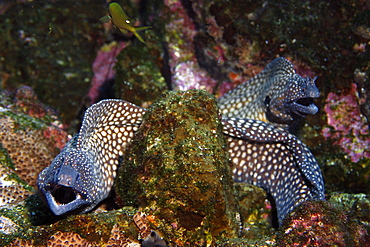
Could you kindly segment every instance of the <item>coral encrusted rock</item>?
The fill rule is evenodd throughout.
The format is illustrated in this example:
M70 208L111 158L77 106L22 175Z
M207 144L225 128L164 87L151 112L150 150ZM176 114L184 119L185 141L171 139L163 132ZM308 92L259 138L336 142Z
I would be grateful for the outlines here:
M137 134L118 173L115 187L119 200L123 204L133 204L141 207L143 211L153 216L149 221L154 229L165 239L172 241L181 246L188 242L192 246L202 246L214 244L217 240L236 237L238 228L236 220L236 212L237 212L229 159L226 148L226 144L222 132L222 127L214 97L204 91L192 90L183 92L170 92L151 106L145 116L142 125Z

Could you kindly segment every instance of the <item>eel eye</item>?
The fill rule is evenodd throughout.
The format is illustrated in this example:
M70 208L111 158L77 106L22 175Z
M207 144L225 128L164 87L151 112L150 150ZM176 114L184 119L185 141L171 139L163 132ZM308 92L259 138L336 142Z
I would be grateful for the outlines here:
M268 107L270 106L270 102L271 100L269 96L266 96L265 100L264 101L265 106Z

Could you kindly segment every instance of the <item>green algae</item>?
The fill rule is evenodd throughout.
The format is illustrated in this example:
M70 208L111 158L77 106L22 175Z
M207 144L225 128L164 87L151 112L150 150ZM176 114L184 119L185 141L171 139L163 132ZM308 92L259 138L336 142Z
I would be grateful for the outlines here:
M27 128L34 129L41 129L48 126L53 120L53 117L49 114L45 114L42 118L33 117L24 112L27 107L22 107L14 102L18 100L13 93L11 93L5 90L0 90L0 106L2 109L0 112L0 118L7 117L11 118L15 123L15 130L26 130ZM38 101L36 100L25 100L25 102L33 104L34 109L43 107L41 104L37 105Z
M7 167L13 170L15 169L14 163L12 162L11 158L8 153L6 149L2 147L2 145L0 142L0 163L2 166Z
M0 166L4 167L7 171L6 170L6 176L2 178L5 181L14 181L19 184L26 190L33 192L35 191L35 189L24 181L15 173L14 174L15 167L13 162L12 161L11 157L10 157L8 152L7 149L3 148L1 142L0 144ZM3 174L0 175L5 175L5 173Z
M300 246L304 244L312 246L364 246L370 240L370 236L368 233L368 226L366 222L362 222L351 216L349 212L326 201L307 201L298 206L284 221L277 238L277 244L280 246Z
M12 207L0 209L0 215L9 218L18 226L16 231L11 234L0 234L0 246L6 246L15 239L26 240L33 240L33 246L46 246L47 240L58 231L63 232L73 232L78 234L82 237L101 246L108 242L113 226L116 225L129 236L137 240L138 233L132 219L137 210L130 207L126 207L121 209L97 214L94 213L88 214L68 216L55 216L41 200L37 193L27 198L25 203Z
M0 209L0 215L9 218L18 226L17 231L11 234L0 234L0 246L6 246L11 243L14 239L27 240L33 240L33 246L46 246L48 239L54 234L58 232L73 232L78 234L85 239L99 246L105 246L109 239L113 227L117 226L121 229L121 234L127 236L137 239L138 233L137 229L132 219L133 215L138 211L128 206L119 210L96 214L95 213L89 214L69 216L67 217L53 216L48 210L42 211L42 207L39 208L40 211L31 210L25 205L19 205L15 207L7 209ZM37 212L36 218L42 218L49 217L49 222L44 225L36 226L30 215L35 213ZM39 201L36 194L32 199L33 203ZM50 224L52 219L54 223Z
M23 84L31 86L45 103L58 109L66 122L70 122L76 113L72 111L82 99L87 92L92 74L91 64L94 58L97 45L96 38L102 24L97 21L105 13L105 8L97 2L85 0L83 1L54 1L53 3L36 1L31 2L15 3L2 15L3 20L0 31L0 42L3 52L0 59L1 83L4 88L12 90Z
M25 131L29 129L42 129L50 125L51 120L52 119L47 117L42 119L36 118L23 113L17 112L6 111L0 113L0 118L6 116L14 120L15 124L15 132L20 130L24 130ZM49 121L48 120L49 124L43 119L48 119Z
M116 71L115 86L114 84L116 95L117 97L128 101L137 105L142 105L146 106L158 98L162 93L166 91L167 87L165 79L162 75L161 70L161 64L158 60L162 51L158 38L154 37L152 39L147 41L147 45L142 44L138 45L133 44L123 49L117 57L118 62L117 62L115 67ZM149 30L145 33L150 33L154 31ZM154 35L153 34L148 36L150 37Z
M238 199L239 209L242 227L241 233L241 237L246 239L253 240L260 240L273 235L274 231L271 225L272 217L272 213L271 206L267 206L266 203L267 194L266 191L259 187L248 184L242 183L235 183L236 190L238 194Z
M342 193L334 192L336 193L332 193L328 201L334 204L338 207L342 209L347 211L355 209L357 204L360 203L368 204L368 208L370 205L370 197L365 194L350 194Z
M127 232L131 232L132 236L137 235L137 230L133 223L132 218L132 210L131 208L128 214L123 208L122 210L106 212L107 213L93 214L88 214L73 216L69 217L54 224L48 234L52 234L58 231L66 232L67 231L72 231L91 242L108 242L109 236L111 235L111 231L114 225L117 223L122 227L125 227Z
M217 246L220 247L236 247L255 246L262 246L266 247L271 246L276 246L276 243L275 236L273 236L266 238L257 240L253 239L243 238L239 238L229 239L225 241L221 241L217 242Z
M27 240L32 238L31 237L32 233L34 229L31 223L27 220L28 216L22 205L18 205L10 209L11 208L4 208L0 209L0 215L4 217L6 217L12 220L17 226L17 231L11 234L4 234L0 233L0 246L5 246L9 244L13 239L19 238L23 238Z
M368 233L370 233L370 197L365 194L356 194L336 193L332 193L328 201L334 205L337 208L347 212L350 217L363 224L367 230Z
M170 92L151 106L146 114L141 128L138 132L124 161L118 172L115 187L118 197L123 203L131 202L142 207L144 212L154 215L157 219L154 224L162 233L164 238L174 241L178 244L189 242L197 246L214 243L216 239L222 239L226 237L233 237L237 236L237 230L235 214L237 210L228 155L217 108L213 97L204 91L192 90L184 92Z
M6 178L4 178L5 181L9 181L11 180L17 182L19 184L21 184L24 189L29 191L34 192L35 190L35 188L29 185L18 176L18 175L14 173L10 173Z
M363 158L357 162L352 162L350 158L344 153L338 145L333 144L333 140L327 140L322 136L317 136L315 134L307 137L305 133L302 137L309 148L314 155L321 168L325 183L325 189L328 194L338 191L349 193L363 193L370 194L370 180L368 179L370 175L370 159L366 158ZM312 132L318 131L317 135L320 135L321 129L313 131Z

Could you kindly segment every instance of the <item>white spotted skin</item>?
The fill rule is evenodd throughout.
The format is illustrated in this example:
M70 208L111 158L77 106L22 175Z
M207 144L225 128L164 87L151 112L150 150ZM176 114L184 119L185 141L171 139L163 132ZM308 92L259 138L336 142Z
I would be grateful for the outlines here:
M227 139L230 157L234 165L233 170L233 177L236 182L243 182L250 183L263 188L273 197L277 209L279 224L292 211L294 207L307 200L312 199L324 200L324 185L322 175L316 160L306 146L293 135L286 131L271 124L256 120L236 118L231 118L227 119L223 119L224 129L224 133Z
M319 97L319 92L315 85L314 81L309 78L305 78L295 73L293 66L287 59L280 57L275 59L259 74L250 80L245 82L218 99L218 103L222 117L237 117L249 119L255 119L272 123L276 126L287 128L288 126L293 125L299 119L309 114L315 114L319 109L311 102L313 98Z
M81 129L79 134L79 138L77 144L77 148L83 150L95 150L96 154L96 162L101 172L106 183L104 187L104 194L108 193L113 184L117 169L119 156L123 156L127 144L130 143L141 123L143 114L144 114L146 110L123 100L103 100L91 107L86 111Z
M40 173L38 180L38 188L45 198L51 210L57 215L64 214L77 209L81 207L81 212L86 212L94 208L97 204L108 196L114 181L119 163L119 157L124 155L126 147L131 141L139 127L142 121L142 116L146 110L123 100L103 100L89 107L85 114L80 131L66 146L58 156L54 160L50 166ZM72 199L65 202L58 201L58 196L56 191L60 190L60 186L69 193L73 190L76 196L75 200Z

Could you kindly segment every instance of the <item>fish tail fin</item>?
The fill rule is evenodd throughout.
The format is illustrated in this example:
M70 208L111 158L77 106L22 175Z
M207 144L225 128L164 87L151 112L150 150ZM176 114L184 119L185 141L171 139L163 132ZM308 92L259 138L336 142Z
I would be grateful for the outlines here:
M141 27L135 27L133 31L132 31L135 36L142 42L145 43L145 42L142 37L138 34L138 31L141 31L146 30L152 28L151 26L143 26Z
M135 27L135 31L141 31L146 30L152 28L151 26L142 26L140 27Z
M137 30L133 31L133 33L142 43L146 44L142 37L135 31Z

